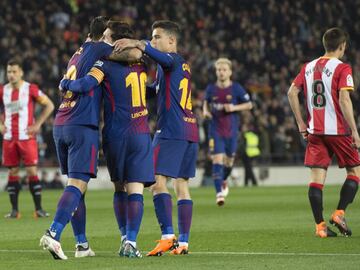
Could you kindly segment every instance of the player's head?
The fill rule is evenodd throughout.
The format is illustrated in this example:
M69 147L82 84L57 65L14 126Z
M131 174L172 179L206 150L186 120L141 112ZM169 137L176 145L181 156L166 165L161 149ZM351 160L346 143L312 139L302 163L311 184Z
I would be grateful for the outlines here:
M326 53L338 52L340 59L344 54L345 50L348 39L348 34L343 30L339 28L335 27L336 28L331 28L326 31L323 36L322 40Z
M7 78L9 82L13 85L19 83L22 79L23 75L23 71L21 62L16 59L12 59L7 62Z
M113 44L116 40L124 38L134 39L134 31L133 31L128 23L120 21L109 21L106 30L104 31L103 40L109 44Z
M218 58L215 62L215 68L216 72L217 80L223 82L229 80L232 74L232 62L227 58Z
M180 38L181 30L179 25L175 22L167 20L158 20L160 21L155 21L152 26L152 38L151 42L152 46L159 50L163 52L176 52L177 48L177 45Z
M97 41L101 39L99 38L102 38L104 32L107 26L108 21L109 23L109 18L105 16L98 16L93 19L90 24L90 29L89 36L92 40Z

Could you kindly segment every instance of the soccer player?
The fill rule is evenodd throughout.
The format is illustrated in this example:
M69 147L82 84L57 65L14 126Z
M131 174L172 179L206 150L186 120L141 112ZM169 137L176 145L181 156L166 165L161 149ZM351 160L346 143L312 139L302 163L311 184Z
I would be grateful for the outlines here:
M54 139L62 173L68 175L68 183L59 201L55 217L49 229L40 240L40 244L52 254L55 259L62 259L66 261L67 257L62 250L60 242L61 233L71 218L74 234L77 242L76 246L75 257L79 257L94 256L95 254L90 248L85 233L86 217L85 213L86 209L84 199L84 194L87 188L87 184L90 179L96 177L99 136L98 127L99 123L100 105L102 96L101 91L97 91L93 89L89 93L83 94L79 94L68 91L63 95L63 99L55 118L54 129ZM69 61L66 77L73 80L85 76L90 70L97 60L108 57L113 57L113 47L103 42L98 42L102 36L109 18L100 16L93 19L90 25L90 31L89 38L75 53ZM124 59L120 57L116 60L127 60L126 56Z
M333 213L330 219L330 223L336 226L343 235L350 236L352 233L345 219L345 210L355 197L358 187L360 172L360 158L357 150L360 146L360 140L354 119L352 103L350 97L350 91L353 91L354 87L351 67L339 60L343 57L346 48L348 37L347 33L338 28L330 28L324 34L322 40L325 51L324 55L304 65L290 87L288 93L288 98L300 132L307 143L304 165L311 168L311 174L308 195L316 225L316 236L323 238L336 236L337 234L327 227L323 217L323 196L322 191L326 176L327 169L334 154L340 168L346 167L347 176L340 193L340 198L337 208ZM307 110L307 122L306 124L300 111L299 93L303 93Z
M204 117L211 119L209 126L209 145L212 161L212 171L216 193L216 203L220 206L224 205L226 196L228 192L226 181L231 172L234 161L236 151L239 132L239 111L243 111L252 109L252 103L248 94L240 84L231 80L232 70L232 64L230 60L226 58L220 58L216 60L215 65L217 80L215 84L209 84L206 89L206 95L203 107L203 113Z
M18 207L18 196L20 191L19 174L20 159L25 166L29 183L29 188L32 195L35 206L34 217L49 217L48 213L42 209L41 202L41 196L42 188L37 174L38 150L36 136L45 120L48 118L54 109L52 101L41 91L37 85L23 80L23 70L20 62L14 59L7 62L7 78L9 82L3 86L0 85L0 105L3 109L3 113L2 118L5 122L0 121L0 131L3 136L3 142L2 146L3 150L3 165L9 168L8 181L7 188L9 195L12 208L11 212L4 216L7 218L20 218L20 213ZM36 102L44 107L38 118L34 119L34 111Z
M170 21L156 21L152 26L152 42L131 40L120 40L117 49L129 47L137 47L158 63L156 83L158 112L157 130L153 142L155 166L155 174L156 184L151 187L156 215L162 231L162 236L155 248L149 252L146 256L160 256L165 252L169 250L176 255L188 253L188 244L192 215L193 203L191 199L188 184L190 178L195 176L196 163L198 148L198 131L196 119L192 112L191 93L191 71L189 66L177 52L177 46L180 39L180 28L177 23ZM168 177L175 178L174 187L177 198L178 214L179 243L176 239L172 223L172 199L166 185Z
M153 153L150 132L148 124L148 111L146 105L146 82L147 78L143 63L138 63L130 65L107 61L98 61L85 78L73 81L64 79L60 84L64 90L70 89L74 92L84 93L101 83L104 93L104 116L103 141L103 148L110 176L115 185L114 204L114 209L122 237L126 236L126 240L122 239L122 244L119 252L119 256L134 257L143 257L137 248L136 241L143 214L143 194L144 184L150 185L155 182L154 176ZM120 22L109 22L108 26L104 33L104 40L111 45L116 39L125 38L133 38L133 33L128 24ZM127 197L127 203L117 203L122 197ZM121 212L115 208L123 208L124 206L128 207ZM126 220L122 220L125 215L120 212L127 213ZM123 192L126 185L127 196Z

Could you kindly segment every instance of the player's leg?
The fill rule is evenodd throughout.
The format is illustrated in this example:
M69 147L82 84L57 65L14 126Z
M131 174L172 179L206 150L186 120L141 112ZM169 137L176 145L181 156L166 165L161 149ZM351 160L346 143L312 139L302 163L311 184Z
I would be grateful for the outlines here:
M192 216L193 202L190 195L188 183L188 179L179 178L174 181L174 188L177 198L178 221L179 237L178 236L179 247L176 248L170 253L175 255L188 254L188 247L191 224L192 220Z
M22 216L21 215L18 208L18 199L19 193L21 189L20 179L19 172L19 167L11 167L10 169L9 167L8 178L7 189L12 209L9 213L5 215L5 218L19 218Z
M331 160L332 153L328 150L321 136L315 136L310 134L308 138L308 142L305 155L305 165L311 167L311 179L309 185L308 196L310 204L316 225L316 235L322 238L336 236L336 234L328 228L324 220L323 215L323 192L322 192L326 177L327 168Z
M230 138L226 139L225 147L224 166L224 174L222 186L222 192L225 198L229 194L229 189L227 179L231 173L233 168L237 146L237 136L235 136Z
M131 182L126 185L127 193L128 191L127 213L126 236L126 240L124 249L123 256L130 257L138 258L142 257L141 253L137 248L137 244L136 242L142 220L144 204L143 203L143 194L144 184L137 182Z
M76 209L71 218L71 223L76 243L75 258L96 256L94 252L90 247L86 235L86 208L85 193L87 189L87 184L90 180L90 178L95 178L97 170L97 162L99 139L99 134L98 129L87 127L76 127L68 127L66 132L71 134L71 136L67 142L68 146L69 163L68 168L69 166L68 178L73 179L72 181L74 186L79 188L82 194ZM81 132L81 135L77 134Z
M222 184L222 192L225 198L229 193L229 189L227 179L231 173L233 168L234 160L235 160L234 155L225 155L224 160L224 180Z
M147 256L160 256L165 252L173 248L177 242L174 232L172 221L172 198L166 185L168 176L170 177L177 178L183 158L183 156L186 150L183 146L181 141L164 139L155 137L153 142L155 170L155 177L156 183L150 188L152 192L156 216L161 229L162 235L155 248L148 253Z
M190 195L189 186L189 179L195 176L197 156L198 152L198 144L191 142L185 142L187 149L185 153L182 161L182 165L179 173L179 177L174 182L174 188L177 198L178 222L179 236L178 240L180 245L172 251L171 250L171 254L177 255L188 254L189 239L192 217L193 202Z
M18 207L18 198L21 187L19 174L19 170L20 154L18 150L17 141L12 140L12 141L3 140L2 147L3 152L2 157L2 162L3 166L9 167L8 174L8 178L7 189L12 209L9 213L5 215L5 218L20 218L20 215Z
M212 176L214 181L214 185L216 193L216 202L219 206L223 205L225 201L224 196L222 192L222 185L224 178L224 165L225 147L225 143L223 138L216 137L209 139L209 145L211 153L212 163Z
M326 176L326 169L320 168L311 168L311 181L309 185L308 195L312 211L316 225L316 236L323 238L328 237L333 237L337 235L328 228L324 220L323 215L323 192L322 192Z
M88 182L95 172L95 163L97 152L96 146L92 144L88 145L88 139L93 137L81 127L63 127L54 127L54 139L61 168L63 174L67 174L69 179L62 195L58 203L54 219L49 228L41 239L40 244L52 254L55 259L68 259L61 249L60 238L63 230L72 217L78 206L82 196L86 192ZM86 233L74 231L76 239L79 233ZM86 222L84 218L81 218L82 222ZM89 249L88 245L84 249ZM87 241L83 244L87 245Z
M123 256L126 238L127 211L127 207L128 195L126 189L125 183L124 181L125 177L124 173L126 168L125 167L126 151L127 147L126 140L122 139L111 142L103 142L103 150L110 178L114 185L113 203L113 207L115 216L121 236L120 248L118 252L120 256Z
M119 230L121 234L121 242L119 251L119 255L122 256L123 254L124 249L126 240L126 233L127 217L128 199L128 195L124 182L120 181L113 182L114 184L113 206L115 215Z
M342 235L346 236L351 236L353 231L348 227L347 222L345 218L345 212L348 205L352 203L354 199L357 192L360 179L359 180L360 167L358 166L353 168L347 168L347 176L345 181L341 189L340 193L340 197L338 205L336 209L332 214L330 219L330 223L337 227Z
M336 155L339 167L346 167L347 172L347 176L343 185L340 192L340 197L339 202L337 208L333 213L330 219L330 223L334 225L339 229L340 233L346 236L351 236L352 232L348 226L345 217L345 212L348 206L348 205L352 203L356 195L358 189L360 173L360 160L358 151L352 145L352 140L351 136L335 136L336 138L329 137L328 140L331 140L331 146L333 146L333 151Z
M34 216L35 218L40 217L47 217L50 215L42 209L41 201L42 193L42 187L39 181L37 168L38 158L38 149L37 142L34 138L29 140L19 141L18 144L19 153L23 160L26 169L28 180L29 185L29 189L32 195L34 203L35 209Z
M127 156L125 162L126 171L125 178L127 181L126 189L128 193L127 210L126 233L126 241L124 249L123 256L138 258L142 256L137 247L137 243L136 242L142 220L143 212L143 193L144 185L150 186L155 183L154 174L153 151L152 149L151 138L149 134L139 134L127 139Z

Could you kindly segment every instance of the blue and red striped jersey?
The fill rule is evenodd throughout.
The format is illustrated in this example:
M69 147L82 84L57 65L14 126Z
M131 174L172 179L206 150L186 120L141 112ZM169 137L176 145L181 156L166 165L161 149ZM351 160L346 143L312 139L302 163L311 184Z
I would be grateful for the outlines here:
M68 91L64 94L56 115L54 125L88 125L98 127L99 123L100 107L102 96L101 97L102 92L92 90L85 94L79 94ZM97 60L108 57L112 52L113 47L103 42L94 42L85 42L74 54L68 64L66 76L72 80L84 77L91 69Z
M127 65L120 63L108 61L97 61L92 70L88 73L100 81L102 80L101 86L104 92L104 120L105 124L103 130L103 141L112 141L121 139L128 136L139 134L150 133L148 122L148 110L146 106L146 87L147 75L143 64L137 64Z
M164 54L166 53L156 52L165 55L170 59L169 65L165 66L158 64L156 81L157 99L157 112L158 116L157 127L157 136L161 138L184 140L195 142L199 142L199 137L197 123L195 116L192 111L191 90L191 71L189 66L179 54L175 53Z
M230 112L232 113L225 112L224 107L225 104L231 103L235 105L242 103L249 102L250 100L249 94L246 91L239 83L233 82L229 87L225 88L220 88L214 84L209 84L206 89L206 94L205 98L208 103L209 104L212 116L209 127L209 132L210 136L216 135L222 137L227 138L237 136L239 129L240 123L240 119L239 112Z

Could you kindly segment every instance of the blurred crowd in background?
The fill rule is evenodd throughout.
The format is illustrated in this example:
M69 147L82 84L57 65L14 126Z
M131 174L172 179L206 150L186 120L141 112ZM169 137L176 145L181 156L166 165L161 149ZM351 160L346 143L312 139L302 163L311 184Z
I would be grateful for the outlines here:
M90 21L94 16L105 15L115 20L124 20L132 25L138 39L151 39L151 26L154 21L160 19L170 19L178 22L183 30L180 46L180 52L189 63L192 69L193 104L200 128L201 146L199 160L200 164L208 159L208 153L206 139L206 123L200 114L206 85L216 80L213 64L218 57L227 57L233 61L233 79L240 82L249 92L255 105L253 111L242 115L243 128L255 131L259 136L263 162L275 164L302 164L304 143L300 137L288 103L286 94L289 86L300 69L302 64L323 54L321 38L326 29L336 26L345 29L350 35L350 43L344 61L352 64L356 89L360 80L360 19L360 0L346 1L323 1L301 0L297 1L233 0L220 1L212 0L121 0L113 1L61 0L57 1L43 0L32 1L20 0L1 0L0 5L0 83L6 83L6 62L14 56L22 59L26 80L39 84L40 88L58 105L59 97L57 86L64 73L69 59L86 38ZM40 155L43 165L57 165L52 135L53 117L44 124L39 137ZM356 113L360 113L360 97L357 90L352 95ZM156 115L151 116L151 125L154 130ZM156 71L152 67L148 73L153 79ZM358 124L360 118L356 117Z

